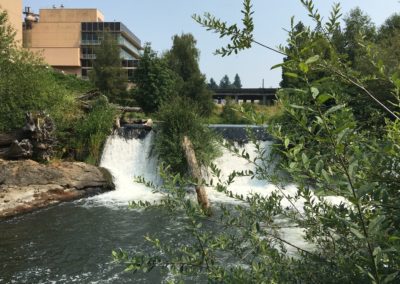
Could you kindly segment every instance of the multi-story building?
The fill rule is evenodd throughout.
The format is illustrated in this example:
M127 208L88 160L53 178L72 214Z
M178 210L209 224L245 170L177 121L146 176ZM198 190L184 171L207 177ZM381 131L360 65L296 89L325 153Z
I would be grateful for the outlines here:
M22 13L21 15L22 9L22 1L10 0L0 0L0 10L4 10L7 11L9 22L15 31L16 32L15 37L16 43L19 45L23 44L22 43Z
M23 34L23 46L35 52L41 53L47 63L56 69L85 78L88 76L88 71L93 67L93 62L96 58L95 51L95 47L100 45L104 33L111 33L115 38L120 48L120 56L122 61L122 65L126 72L128 79L132 78L134 70L140 57L141 42L122 22L105 22L103 14L98 9L67 9L63 7L57 8L53 7L52 9L40 9L39 15L33 14L29 8L25 8L26 19L25 20Z

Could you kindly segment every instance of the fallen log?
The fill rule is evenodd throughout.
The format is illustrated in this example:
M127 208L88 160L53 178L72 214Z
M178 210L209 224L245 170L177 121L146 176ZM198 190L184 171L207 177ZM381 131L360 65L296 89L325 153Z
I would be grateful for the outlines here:
M78 97L79 100L92 100L94 98L98 97L102 95L100 91L96 89L94 90L88 91L88 92Z
M116 109L122 112L143 112L142 108L138 107L134 107L124 106L115 105Z
M184 136L182 143L182 147L185 153L186 158L189 169L190 175L197 183L195 187L196 191L197 197L198 202L206 214L211 214L211 209L210 204L203 182L201 171L197 161L193 146L190 140L187 136Z

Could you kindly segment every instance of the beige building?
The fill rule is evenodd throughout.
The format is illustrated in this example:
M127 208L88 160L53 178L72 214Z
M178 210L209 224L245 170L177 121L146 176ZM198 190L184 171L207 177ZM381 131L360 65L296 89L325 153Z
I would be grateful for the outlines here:
M8 14L10 24L14 29L16 31L16 35L15 37L17 44L21 45L22 43L22 33L23 35L22 28L22 0L21 1L17 0L0 0L0 10L6 10Z
M63 7L55 8L49 9L41 9L38 15L33 13L29 8L25 8L25 20L23 32L23 46L34 52L40 53L48 64L61 71L83 77L87 77L88 71L92 68L95 57L95 47L101 43L102 35L106 32L112 33L118 41L120 47L120 51L122 63L127 72L128 78L131 78L140 56L141 42L135 35L120 22L105 22L103 14L96 9L67 9Z

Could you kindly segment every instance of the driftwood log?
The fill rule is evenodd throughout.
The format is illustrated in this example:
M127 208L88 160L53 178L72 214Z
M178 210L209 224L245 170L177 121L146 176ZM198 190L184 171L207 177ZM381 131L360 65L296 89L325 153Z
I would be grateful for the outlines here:
M39 112L34 114L30 113L27 113L25 119L26 119L25 124L21 129L8 133L0 133L0 158L11 160L32 158L36 160L43 161L49 160L53 154L56 141L54 134L55 126L51 118L43 112Z
M184 136L182 143L183 150L184 150L191 177L196 181L195 189L196 191L198 201L200 205L207 214L211 214L211 209L207 194L205 188L203 184L203 180L200 168L198 164L193 146L190 140L187 136Z
M83 109L88 110L92 108L90 101L94 101L92 100L97 99L101 96L103 96L101 92L99 90L95 89L91 90L84 94L76 98L80 101L80 102ZM119 105L114 104L115 108L120 111L124 113L129 112L143 112L142 108L138 107L121 106Z

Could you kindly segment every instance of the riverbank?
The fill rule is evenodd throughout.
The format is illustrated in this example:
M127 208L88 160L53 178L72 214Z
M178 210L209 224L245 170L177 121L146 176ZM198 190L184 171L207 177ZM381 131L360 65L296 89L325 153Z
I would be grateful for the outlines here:
M114 186L110 173L105 169L80 162L54 162L50 164L44 165L31 160L17 161L6 161L0 159L0 219L13 216L32 211L66 201L75 200L84 197L94 195L108 191L113 190Z

